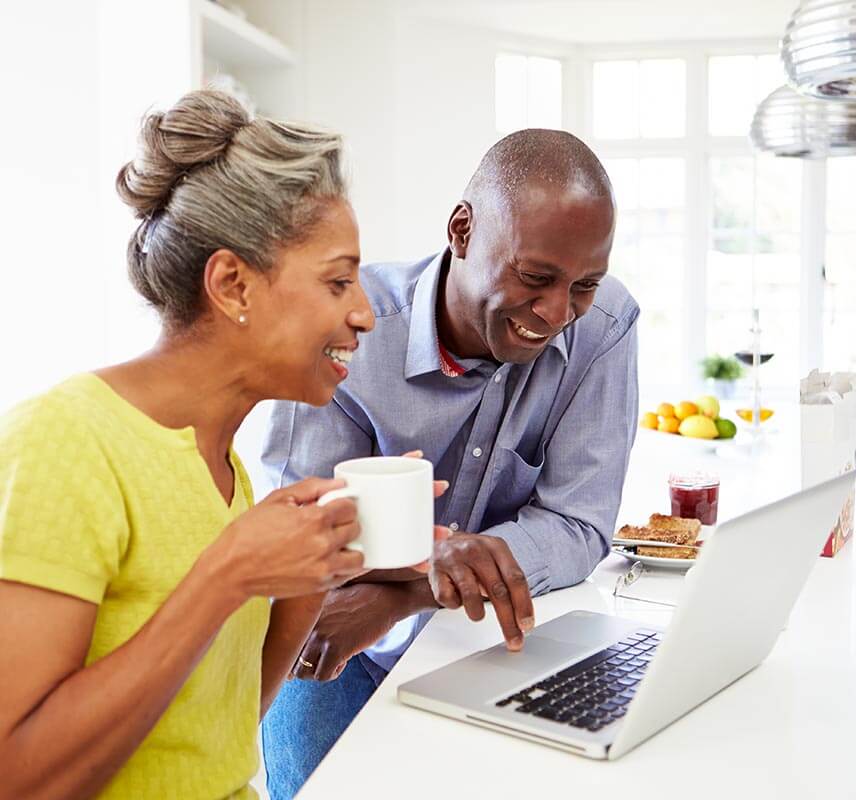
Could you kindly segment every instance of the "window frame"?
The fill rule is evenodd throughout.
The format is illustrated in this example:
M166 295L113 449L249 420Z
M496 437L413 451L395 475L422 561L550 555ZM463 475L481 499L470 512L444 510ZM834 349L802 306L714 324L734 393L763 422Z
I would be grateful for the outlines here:
M771 39L747 39L742 41L579 46L574 55L580 67L575 70L565 69L565 98L576 97L576 103L563 103L563 121L567 129L576 132L604 158L680 157L685 159L684 279L683 283L681 383L685 388L699 384L698 362L707 354L706 324L698 325L698 319L707 319L706 289L708 273L707 257L710 229L712 197L709 163L712 158L756 155L748 136L713 136L708 133L708 60L714 56L763 55L778 52L778 41ZM667 139L595 139L593 135L593 75L595 62L605 60L642 60L651 58L683 58L686 64L686 121L684 137ZM801 375L823 362L823 264L825 257L826 221L826 160L802 159L802 174L800 253L799 370Z

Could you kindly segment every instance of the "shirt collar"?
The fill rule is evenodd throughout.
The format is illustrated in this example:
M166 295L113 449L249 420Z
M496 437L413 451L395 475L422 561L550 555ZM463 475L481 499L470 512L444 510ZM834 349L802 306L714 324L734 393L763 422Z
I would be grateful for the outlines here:
M405 379L434 371L440 371L441 366L439 353L436 320L436 305L439 281L445 256L449 252L448 249L439 253L429 264L417 280L412 303L405 371Z
M452 256L447 248L436 255L417 280L412 303L405 371L405 378L409 379L418 375L441 370L436 321L436 310L439 281L444 264ZM555 348L567 364L568 354L564 333L551 338L547 346Z

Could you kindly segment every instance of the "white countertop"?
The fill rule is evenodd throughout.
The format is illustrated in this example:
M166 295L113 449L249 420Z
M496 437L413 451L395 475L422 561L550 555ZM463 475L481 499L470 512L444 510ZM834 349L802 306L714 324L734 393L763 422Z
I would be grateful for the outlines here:
M491 610L481 623L471 623L462 612L439 611L316 771L299 795L300 800L326 800L339 796L358 798L478 798L573 797L582 792L597 798L723 798L856 798L856 783L851 766L856 718L856 604L854 544L850 542L834 559L820 558L776 647L761 666L616 762L596 762L401 705L394 698L399 684L502 640ZM688 444L643 434L634 451L619 522L642 522L651 511L668 511L665 478L670 470L695 466L718 471L722 479L720 521L796 490L798 477L794 431L783 428L756 454L719 456ZM616 578L630 563L613 554L582 584L535 599L537 623L574 609L614 613L659 625L668 624L671 608L612 596ZM652 576L642 578L632 589L643 596L657 588L659 598L680 586L680 579ZM773 552L763 568L776 568Z
M856 792L852 770L853 734L856 729L856 596L853 589L854 561L852 543L834 559L820 559L774 651L761 666L615 763L594 761L400 705L394 697L397 685L500 640L491 614L475 625L456 612L439 611L304 787L299 800L324 800L341 795L357 798L522 798L546 791L550 796L571 797L591 789L600 798L715 798L730 794L736 798L853 798ZM626 562L613 555L600 567L594 580L535 600L539 623L576 608L619 613L662 625L668 621L669 611L610 596L614 580Z

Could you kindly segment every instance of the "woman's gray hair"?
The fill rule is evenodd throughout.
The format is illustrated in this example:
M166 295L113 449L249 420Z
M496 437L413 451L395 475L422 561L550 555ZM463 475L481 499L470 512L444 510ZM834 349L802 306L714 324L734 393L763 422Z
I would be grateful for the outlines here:
M218 249L229 249L260 272L272 269L277 248L304 240L331 200L347 198L342 168L342 137L309 126L280 123L263 118L253 118L235 98L219 91L203 90L188 93L166 112L150 112L143 120L136 159L122 166L116 181L118 194L142 221L128 243L128 269L134 288L158 310L168 327L185 328L197 320L204 310L203 276L208 257Z

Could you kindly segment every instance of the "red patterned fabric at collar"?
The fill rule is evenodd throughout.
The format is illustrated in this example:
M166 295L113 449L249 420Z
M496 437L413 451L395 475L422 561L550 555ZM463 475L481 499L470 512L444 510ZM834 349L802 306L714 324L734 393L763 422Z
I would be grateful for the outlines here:
M452 378L460 376L466 372L465 368L458 364L452 356L438 339L438 346L442 373L447 376Z

